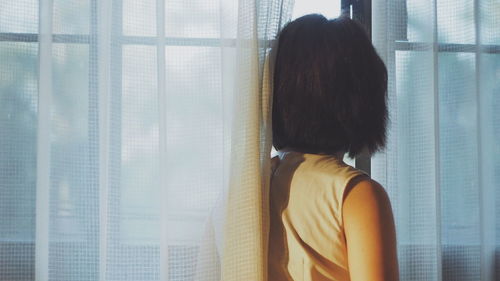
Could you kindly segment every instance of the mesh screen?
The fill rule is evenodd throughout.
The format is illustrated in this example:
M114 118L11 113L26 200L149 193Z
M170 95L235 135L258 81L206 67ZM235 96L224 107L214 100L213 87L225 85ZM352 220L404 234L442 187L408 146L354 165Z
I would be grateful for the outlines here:
M36 183L36 148L37 126L37 55L38 51L37 44L16 42L0 42L0 99L0 222L0 280L32 280L34 276L35 207L36 195L35 189Z
M374 178L384 183L390 195L396 219L401 280L498 280L499 227L498 154L498 115L494 109L498 102L499 84L498 45L500 34L493 26L500 17L500 6L494 1L388 1L373 1L376 6L373 25L378 32L375 41L379 51L383 56L389 71L389 99L391 120L388 133L389 139L385 152L375 156L372 165Z
M233 111L233 97L238 96L240 108L259 108L260 82L265 51L274 37L280 24L284 25L291 3L279 1L232 1L222 0L200 1L118 1L112 0L94 1L23 1L0 1L0 193L0 280L12 281L23 280L169 280L176 281L220 279L223 237L225 219L223 190L240 188L227 186L229 174L244 173L251 175L260 165L248 168L245 162L230 162L232 154L241 153L242 161L252 153L259 160L260 147L243 142L233 143L231 135L244 133L245 137L261 142L260 119L246 111ZM253 264L244 279L234 268L247 265L240 262L224 266L228 272L233 272L236 280L256 280ZM247 232L241 237L249 243L240 243L233 252L256 248L255 232ZM243 183L240 194L258 189L250 184L261 183L260 177ZM246 207L247 221L238 221L253 228L250 220L262 210ZM233 114L244 116L248 122L233 126ZM208 273L196 279L195 275L204 264ZM40 190L48 190L48 200L37 198ZM201 256L202 245L207 245L213 252ZM252 259L262 267L265 261L256 257ZM48 115L38 114L40 103ZM50 129L37 131L37 123ZM47 226L48 233L34 226ZM51 16L39 18L39 11Z

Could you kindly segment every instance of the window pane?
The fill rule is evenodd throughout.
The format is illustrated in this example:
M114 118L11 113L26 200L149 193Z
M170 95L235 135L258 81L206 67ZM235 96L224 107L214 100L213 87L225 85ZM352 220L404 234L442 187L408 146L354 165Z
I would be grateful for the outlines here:
M156 0L144 0L140 1L132 0L123 0L123 35L142 36L156 36Z
M98 260L99 248L98 239L99 215L97 146L96 142L97 132L97 124L95 113L96 104L90 105L89 92L89 46L84 44L66 44L54 43L52 47L53 85L51 108L51 141L50 208L49 275L51 280L95 280L98 268Z
M172 173L172 179L173 192L171 196L173 209L195 210L202 212L208 210L213 203L222 183L216 175L221 175L220 168L222 164L222 115L223 111L221 90L221 56L219 48L205 47L187 47L167 46L166 51L166 80L168 95L167 121L168 128L167 141L172 160L179 163L173 166L177 171ZM185 196L189 193L193 196Z
M0 1L0 32L19 33L38 33L38 0L14 0L12 1Z
M165 3L165 32L167 37L188 37L193 38L220 37L220 12L218 0L192 0L188 1L184 0L167 0Z
M122 116L121 129L121 176L120 187L121 191L120 204L120 220L121 228L119 233L112 233L120 236L120 242L128 244L155 243L159 245L160 234L159 229L160 210L159 163L159 144L157 77L156 48L151 46L132 46L123 47L123 59L121 112Z
M477 110L475 86L475 55L470 53L439 53L439 123L440 175L443 255L443 277L447 280L475 280L475 277L480 276L480 237L479 190L478 179Z
M90 16L90 0L54 0L53 5L53 34L89 34Z
M321 0L295 0L294 5L292 19L294 19L307 14L316 13L324 14L323 15L328 18L334 18L339 16L341 8L340 4L340 0L333 0L329 1Z
M34 246L35 232L36 170L37 122L37 105L38 101L37 88L37 59L38 45L34 43L14 43L0 42L0 106L0 264L0 280L34 280Z
M434 15L433 9L434 10L433 0L408 0L406 1L395 1L394 4L395 13L393 14L394 18L392 18L390 22L397 33L395 35L398 40L406 40L414 42L433 42L433 24L432 20L428 20ZM407 21L406 23L403 17L407 15Z
M216 47L195 47L167 46L165 52L166 57L167 113L167 151L168 155L167 172L169 181L167 205L171 227L168 229L169 245L172 250L171 255L175 256L170 266L172 270L171 277L176 276L175 280L190 280L189 275L193 273L194 267L187 267L196 264L195 255L203 232L206 216L212 210L224 184L224 167L228 162L224 162L224 149L230 146L229 142L225 143L224 122L228 122L223 115L231 111L231 107L223 107L225 91L229 91L228 95L234 95L234 88L223 89L221 80L232 74L222 71L221 49ZM234 63L236 52L231 48L227 48L222 51L229 53L225 58L225 63ZM231 131L227 130L226 135Z
M401 266L401 275L411 280L433 280L438 270L436 263L438 252L436 248L438 244L436 234L438 226L435 219L429 219L436 217L438 211L436 201L436 166L434 128L434 115L433 73L426 70L433 67L433 52L407 51L396 51L395 60L396 96L391 101L391 118L388 151L390 164L397 169L398 173L390 173L386 187L391 195L392 204L396 218L400 260L407 263Z
M480 93L481 103L481 131L482 161L481 165L482 173L483 200L482 205L484 217L483 222L488 228L489 232L486 235L490 235L484 243L493 243L497 247L495 252L497 256L496 261L496 276L500 276L500 190L500 111L498 110L500 107L500 54L481 54L481 61L480 70L481 76Z
M110 136L110 163L108 204L108 275L118 280L159 280L160 270L160 204L164 203L161 197L161 188L159 180L159 139L156 47L152 46L127 45L120 49L115 49L114 52L121 52L120 61L115 65L120 65L121 69L116 68L112 69L112 78L115 82L112 90Z
M443 43L475 44L474 6L474 1L466 0L441 0L437 2L438 38L438 42Z
M500 45L500 32L498 31L500 26L500 1L496 0L479 0L480 18L481 20L480 24L481 28L481 44L493 44Z

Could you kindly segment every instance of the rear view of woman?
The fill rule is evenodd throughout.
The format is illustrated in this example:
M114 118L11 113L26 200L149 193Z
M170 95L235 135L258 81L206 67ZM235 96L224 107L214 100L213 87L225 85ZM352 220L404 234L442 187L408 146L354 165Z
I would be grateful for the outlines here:
M273 159L274 164L270 195L271 227L269 245L269 256L268 273L270 281L292 280L319 281L325 280L380 281L398 280L398 271L394 222L389 200L384 188L364 173L344 163L342 159L345 152L353 157L366 150L370 155L384 146L387 116L386 98L387 82L387 72L384 64L374 49L366 33L359 24L348 18L327 19L320 15L306 15L287 24L279 34L274 74L273 107L273 144L279 153L279 158Z

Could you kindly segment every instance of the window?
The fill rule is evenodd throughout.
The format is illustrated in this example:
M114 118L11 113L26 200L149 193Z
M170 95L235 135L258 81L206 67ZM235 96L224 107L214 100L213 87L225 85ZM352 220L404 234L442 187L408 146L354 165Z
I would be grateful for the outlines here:
M158 279L150 268L159 266L159 247L154 238L159 237L158 221L161 203L157 198L159 169L155 156L158 152L158 125L153 116L157 115L157 44L156 1L113 1L112 36L111 77L110 148L99 147L98 84L97 0L75 1L54 0L53 4L51 69L53 101L49 122L51 151L50 188L50 252L58 257L50 259L51 266L64 269L52 276L65 280L96 279L99 273L99 230L100 224L99 149L109 149L109 196L120 198L109 204L108 228L109 256L114 255L109 270L125 278L148 280ZM220 54L219 16L213 5L202 1L177 1L166 7L164 48L166 83L178 91L168 96L183 107L169 107L168 126L176 127L175 134L167 137L173 161L179 163L169 179L174 189L169 198L169 257L171 280L186 280L192 276L192 268L186 268L187 260L195 260L197 249L192 242L199 239L208 207L213 205L223 180L213 169L222 165L222 147L219 138L225 124L215 121L221 119L220 80L217 69L222 68ZM37 161L39 17L39 0L0 1L0 75L0 273L0 279L19 280L33 280L35 272L35 238ZM197 157L198 150L206 150L208 145L212 157L186 161L186 157ZM198 88L190 87L186 81L202 77L203 92ZM223 29L227 38L235 37L236 24ZM206 138L197 137L196 131L201 131ZM14 251L18 260L11 262ZM197 172L192 178L186 172ZM202 186L204 181L203 191L192 187ZM194 194L190 198L180 193ZM188 129L182 129L180 122Z
M224 102L217 93L223 91L219 82L222 78L213 70L225 68L220 58L221 37L227 39L222 43L232 47L236 23L219 28L219 11L203 0L175 1L165 9L164 47L158 53L156 0L113 0L111 70L110 147L99 147L98 76L98 0L53 0L51 67L40 72L51 71L53 100L48 121L51 165L45 169L50 176L50 227L51 237L50 250L57 258L50 258L50 267L63 269L54 276L61 280L98 280L100 242L100 168L99 153L103 148L109 151L109 197L118 198L109 204L107 237L110 259L109 270L120 280L156 280L160 251L156 239L158 215L162 207L157 195L159 164L152 158L159 152L158 125L151 116L158 115L156 97L159 86L156 77L164 70L166 85L178 88L169 97L182 107L168 106L167 127L176 128L176 134L167 135L167 142L178 164L175 171L170 171L172 190L169 212L172 227L169 234L170 280L190 280L193 271L185 261L195 259L198 249L192 242L198 238L204 214L217 198L217 187L225 180L210 168L222 165L224 152L219 141L226 124L218 121ZM389 86L392 123L388 148L382 159L362 157L355 160L357 167L369 171L389 189L398 227L401 273L403 278L418 280L436 280L440 270L444 280L474 280L483 268L484 239L492 239L497 248L500 240L499 201L498 184L500 180L500 116L496 110L500 105L500 36L498 32L499 5L493 0L455 1L387 0L388 37L385 57L391 81ZM35 0L0 1L0 183L0 279L33 281L35 272L36 207L38 115L40 107L38 77L39 73L39 1ZM371 30L371 1L326 0L296 0L292 18L315 12L334 18L343 10L360 20ZM209 145L211 156L195 161L184 156L194 157ZM202 79L203 92L188 83L192 79ZM483 233L488 224L494 225L496 232L492 238ZM233 1L223 1L228 9L234 9ZM165 56L165 65L158 65L158 56ZM72 255L76 250L85 254L78 256ZM197 177L187 176L195 169ZM191 188L204 184L204 190ZM186 192L194 195L190 198L181 195ZM496 262L500 261L498 248Z
M494 271L494 245L498 245L499 221L493 210L498 210L498 175L500 162L494 142L498 142L498 114L494 114L498 102L498 81L500 34L493 30L493 24L500 16L498 5L490 1L428 1L409 0L405 1L379 1L377 27L380 32L375 39L384 55L389 72L389 96L391 124L387 149L384 154L375 156L372 162L372 171L375 178L381 181L389 191L397 223L401 278L420 280L457 280L478 280L483 273L483 280L490 280L488 273Z

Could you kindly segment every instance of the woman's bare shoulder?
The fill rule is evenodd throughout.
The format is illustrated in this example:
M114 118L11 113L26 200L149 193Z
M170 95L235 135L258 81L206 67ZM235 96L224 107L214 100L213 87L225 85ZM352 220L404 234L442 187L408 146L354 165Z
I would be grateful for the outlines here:
M393 216L390 201L387 192L377 181L367 178L358 181L349 188L345 197L343 205L343 216L344 228L348 251L348 256L351 280L382 280L386 281L391 280L398 280L398 273L395 229Z

